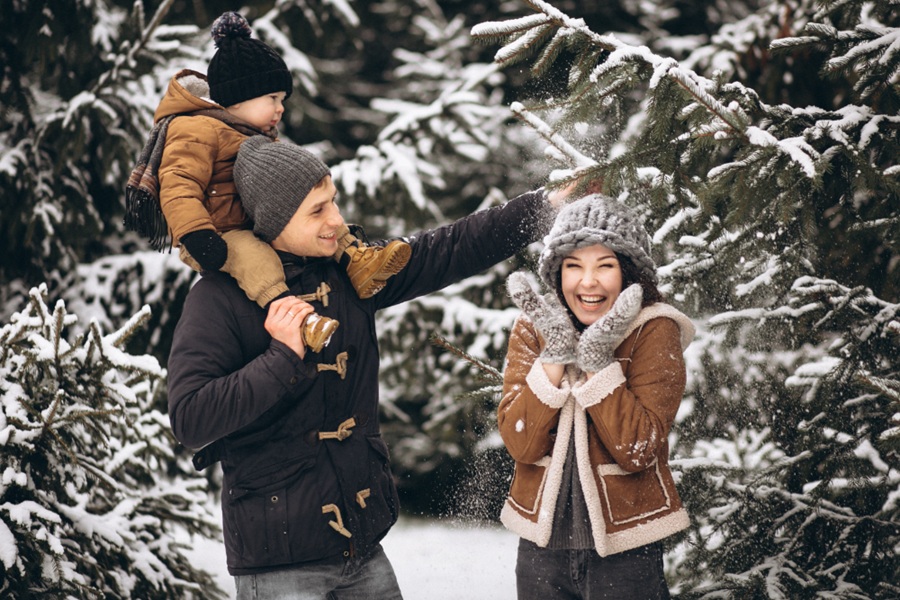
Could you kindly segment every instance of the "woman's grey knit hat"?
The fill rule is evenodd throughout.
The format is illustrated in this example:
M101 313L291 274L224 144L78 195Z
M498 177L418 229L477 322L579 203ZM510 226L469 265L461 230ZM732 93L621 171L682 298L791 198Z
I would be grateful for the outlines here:
M629 257L639 269L647 275L652 282L657 283L656 266L650 255L650 239L637 216L630 208L606 196L598 194L592 194L564 206L559 212L549 233L544 239L544 248L539 259L539 275L549 289L556 290L558 286L557 278L563 259L574 250L601 243L615 252Z
M248 138L241 144L234 167L234 180L244 208L254 223L253 232L268 243L278 237L306 197L330 171L318 157L296 145L273 141L266 136L259 135Z

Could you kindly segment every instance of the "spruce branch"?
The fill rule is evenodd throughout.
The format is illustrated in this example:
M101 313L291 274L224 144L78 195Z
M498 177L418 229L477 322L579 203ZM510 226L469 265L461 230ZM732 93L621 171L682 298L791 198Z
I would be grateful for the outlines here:
M501 384L503 378L502 373L492 366L466 352L453 344L443 336L437 333L432 333L429 338L430 342L437 347L442 348L473 366L477 368L486 381L490 382L495 385Z
M121 52L114 55L114 61L110 68L101 75L87 93L92 97L97 97L107 85L119 78L120 68L123 64L133 65L138 52L144 49L148 43L153 37L156 31L173 4L175 0L164 0L159 6L150 22L144 26L144 10L142 0L137 0L132 13L133 17L141 31L141 35L136 41L129 39L123 40L120 46Z
M546 45L533 65L531 69L532 76L538 78L545 76L550 70L562 51L567 40L566 36L562 35L558 31L551 41Z
M856 374L856 381L862 388L870 390L875 393L880 394L890 399L900 409L900 382L882 377L875 376L869 373L861 372Z
M515 64L522 61L535 52L552 32L552 28L547 25L542 25L531 29L523 33L512 43L506 45L501 50L497 52L494 58L495 62L501 65L508 66Z
M547 15L540 13L515 19L511 19L504 22L498 22L484 23L476 25L471 29L471 36L475 39L481 41L493 41L499 39L512 38L536 27L544 26L553 22Z
M124 325L114 332L105 336L101 336L99 325L96 321L91 321L91 331L106 343L117 347L121 347L139 330L143 327L150 318L152 314L151 308L145 303L138 312L133 315L126 321Z
M148 24L142 28L141 35L137 43L132 46L128 54L128 61L132 62L137 52L145 47L167 14L175 0L164 0L159 6ZM139 24L143 24L144 18L143 3L135 3L140 5L140 19Z
M637 77L646 80L651 91L657 92L663 79L673 82L691 104L701 107L708 116L706 123L696 118L688 139L704 139L715 142L740 143L745 152L757 147L783 156L810 181L813 190L821 186L822 174L830 168L831 156L821 154L807 139L815 130L804 129L797 135L787 130L777 131L765 125L752 126L753 120L748 111L774 114L778 108L765 105L752 90L738 83L730 83L720 88L712 81L681 65L673 59L656 55L647 48L628 45L611 37L597 36L579 20L571 19L545 3L537 0L528 4L548 17L550 22L535 20L517 22L517 31L531 23L541 22L541 35L534 34L532 40L544 39L548 27L560 28L534 64L536 74L547 71L562 39L577 40L592 49L581 52L570 76L571 95L559 105L572 107L578 105L592 89L606 97L612 91L621 89L625 81ZM504 31L501 23L489 23L472 31L485 35ZM804 194L808 190L803 183L795 181L781 195ZM498 51L503 61L508 56L519 55L520 45ZM595 63L588 78L584 76L588 60ZM660 148L659 140L646 140ZM626 78L622 70L632 74ZM519 36L515 43L521 44Z
M597 165L596 161L580 152L548 124L521 103L515 102L509 107L514 115L534 129L537 134L562 153L569 160L571 165L576 168L587 168Z

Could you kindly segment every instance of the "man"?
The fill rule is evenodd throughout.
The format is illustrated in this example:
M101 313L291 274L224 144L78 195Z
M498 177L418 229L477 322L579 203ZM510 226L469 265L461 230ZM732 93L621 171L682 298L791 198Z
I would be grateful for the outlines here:
M231 278L219 273L205 274L189 293L175 335L169 362L169 411L173 433L186 447L203 448L194 459L200 469L220 459L224 473L222 504L228 570L235 578L238 598L326 599L388 599L401 597L393 571L379 543L399 517L398 498L378 420L378 352L375 323L376 311L442 288L506 259L546 231L551 211L542 191L527 193L499 207L479 212L449 225L408 238L412 251L407 266L387 282L380 294L365 300L356 296L345 270L333 260L337 232L344 223L335 202L336 190L327 166L302 148L256 135L243 143L234 168L236 184L257 235L277 249L292 296L275 300L266 312L248 299ZM305 347L300 326L311 312L341 323L328 344L317 354Z

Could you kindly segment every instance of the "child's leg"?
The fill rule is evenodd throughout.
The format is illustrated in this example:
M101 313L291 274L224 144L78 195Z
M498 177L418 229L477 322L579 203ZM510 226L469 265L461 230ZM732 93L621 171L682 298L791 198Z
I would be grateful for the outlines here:
M401 271L406 265L412 253L409 244L400 240L393 240L385 246L368 246L353 235L347 226L343 225L342 229L337 232L338 240L338 249L333 258L344 266L359 297L364 299L372 297L386 285L387 279Z
M272 247L258 238L250 230L232 230L221 235L228 246L228 257L221 270L230 274L249 298L265 309L271 301L290 292L285 280L283 266L279 257ZM337 320L311 313L301 326L304 342L311 351L319 352L324 348L339 325Z
M182 245L178 247L179 253L179 259L185 264L198 273L202 271L202 270L199 264L190 254L185 247Z
M248 297L263 308L280 295L288 293L282 263L275 251L269 244L259 239L249 230L233 230L221 234L228 247L228 257L221 270L235 278L238 284Z

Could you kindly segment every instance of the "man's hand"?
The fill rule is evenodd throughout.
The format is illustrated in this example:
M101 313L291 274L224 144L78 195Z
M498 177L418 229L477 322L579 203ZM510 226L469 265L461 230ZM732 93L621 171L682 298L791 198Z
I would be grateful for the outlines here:
M294 296L288 296L271 302L264 325L267 332L275 339L283 343L296 352L301 359L305 357L306 347L303 340L301 326L308 315L315 311L312 305Z
M565 186L561 188L554 189L548 192L547 199L550 204L555 208L560 209L569 199L569 198L579 185L582 185L581 177L577 177ZM577 197L581 197L592 194L600 193L602 189L602 179L596 179L590 181L583 193Z

